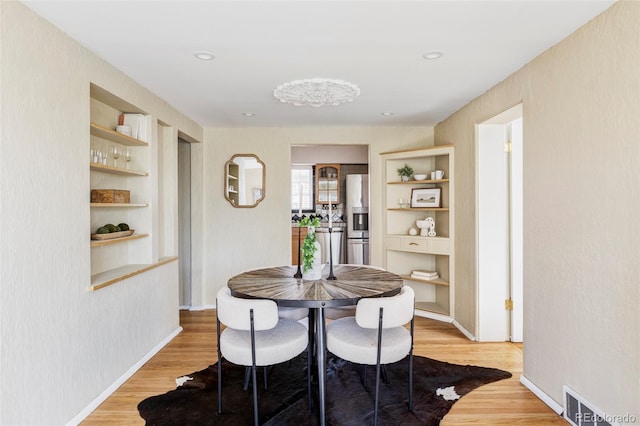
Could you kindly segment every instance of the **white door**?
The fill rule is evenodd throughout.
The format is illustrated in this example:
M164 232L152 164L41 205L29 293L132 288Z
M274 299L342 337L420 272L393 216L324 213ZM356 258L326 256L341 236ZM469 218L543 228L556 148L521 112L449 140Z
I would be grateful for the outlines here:
M485 125L478 126L479 145L478 154L478 311L478 341L509 341L509 314L505 307L505 301L509 295L508 197L507 174L507 155L505 151L506 134L504 125Z
M522 112L521 105L478 125L477 131L477 195L478 262L477 266L478 292L478 314L477 337L479 341L522 341L522 311L522 157L523 149L522 126ZM507 301L511 301L512 310L507 309Z

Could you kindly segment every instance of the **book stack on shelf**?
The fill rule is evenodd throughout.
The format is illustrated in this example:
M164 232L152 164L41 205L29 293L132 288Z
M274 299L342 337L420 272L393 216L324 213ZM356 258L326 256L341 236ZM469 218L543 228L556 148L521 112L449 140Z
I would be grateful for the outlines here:
M413 270L411 274L411 278L413 278L425 280L434 280L439 278L439 274L435 271L421 270Z

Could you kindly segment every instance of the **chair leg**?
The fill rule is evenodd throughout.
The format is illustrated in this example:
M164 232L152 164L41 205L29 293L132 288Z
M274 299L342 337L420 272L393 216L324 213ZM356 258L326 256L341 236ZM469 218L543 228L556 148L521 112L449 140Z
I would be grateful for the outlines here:
M412 398L413 380L413 356L412 352L410 352L409 359L409 381L408 379L409 386L409 390L408 403L408 407L410 412L413 412L413 402Z
M363 365L363 375L362 382L364 387L366 388L367 384L367 364Z
M380 377L380 373L381 367L379 363L379 361L376 367L376 385L375 389L374 422L374 426L378 425L378 405L379 395Z
M268 372L268 368L269 367L265 366L263 372L264 388L266 391L268 387L267 378Z
M413 412L413 402L412 398L413 380L413 348L414 326L414 317L412 317L410 328L411 341L411 345L409 353L409 391L408 406L410 412Z
M312 346L312 341L310 340L308 344L307 351L307 380L308 402L308 410L310 414L314 406L313 405L311 395L311 379L312 359L312 355L313 351ZM311 332L308 334L312 334Z
M251 377L251 367L245 367L245 375L243 387L243 391L246 391L248 388Z
M245 375L243 387L243 391L247 390L250 382L251 376L251 367L245 367ZM268 389L268 368L270 367L265 366L264 369L263 373L264 389Z
M254 416L254 422L255 426L259 426L258 415L257 385L256 366L254 365L251 370L252 370L252 374L253 394Z
M217 410L218 414L222 414L222 359L220 347L220 322L221 321L217 320L217 342L218 364L218 375L217 379L218 383L217 382L218 394L218 405Z
M250 327L251 343L252 365L252 374L253 394L254 416L254 425L259 426L259 418L258 409L257 392L256 361L255 338L254 315L253 309L250 309Z
M381 362L381 356L382 336L383 314L383 309L384 308L380 307L379 314L378 334L377 345L377 351L376 374L376 384L375 395L374 418L374 426L377 426L378 420L378 411L379 389L380 376Z
M382 379L383 383L388 384L389 384L389 382L386 367L387 366L383 365L381 367L381 371Z

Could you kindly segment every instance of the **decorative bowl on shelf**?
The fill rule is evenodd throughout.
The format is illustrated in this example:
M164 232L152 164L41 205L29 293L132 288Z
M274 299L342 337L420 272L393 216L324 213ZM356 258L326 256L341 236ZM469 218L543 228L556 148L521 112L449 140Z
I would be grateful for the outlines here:
M415 180L425 180L427 176L426 174L415 174L414 177Z

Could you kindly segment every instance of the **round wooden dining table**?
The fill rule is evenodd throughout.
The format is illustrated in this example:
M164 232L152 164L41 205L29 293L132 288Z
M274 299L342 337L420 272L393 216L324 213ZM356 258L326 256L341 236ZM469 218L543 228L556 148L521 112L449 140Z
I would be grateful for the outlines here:
M364 265L333 265L333 275L336 279L327 279L330 274L330 268L328 264L324 269L321 278L317 280L305 280L294 277L296 266L281 266L248 271L233 277L228 282L232 296L246 298L257 298L274 300L279 306L290 307L308 307L314 315L310 318L309 327L315 327L316 358L318 375L318 399L320 424L325 426L326 398L326 357L324 308L354 305L362 298L394 296L400 292L403 282L400 276L386 271Z

